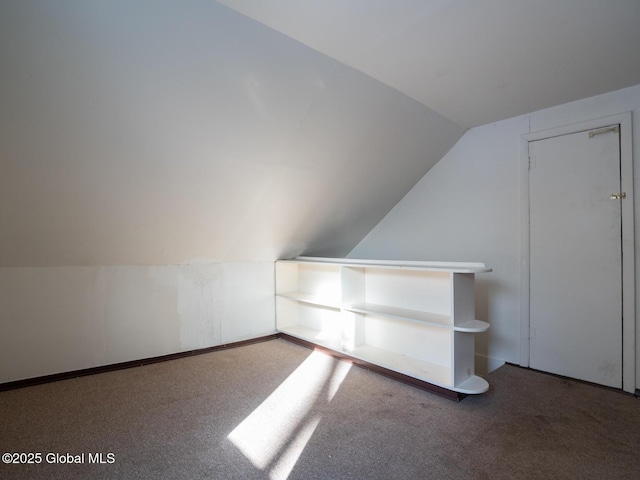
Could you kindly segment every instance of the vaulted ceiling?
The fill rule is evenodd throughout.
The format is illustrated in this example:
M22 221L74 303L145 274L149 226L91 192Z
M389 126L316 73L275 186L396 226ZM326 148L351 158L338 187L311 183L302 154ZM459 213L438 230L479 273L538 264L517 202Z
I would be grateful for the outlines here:
M224 4L394 88L464 127L476 126L634 85L640 83L640 0L436 0L219 0Z
M458 140L467 128L639 83L640 0L222 0L108 0L7 0L0 2L0 267L35 266L168 264L207 261L267 261L297 253L345 256Z

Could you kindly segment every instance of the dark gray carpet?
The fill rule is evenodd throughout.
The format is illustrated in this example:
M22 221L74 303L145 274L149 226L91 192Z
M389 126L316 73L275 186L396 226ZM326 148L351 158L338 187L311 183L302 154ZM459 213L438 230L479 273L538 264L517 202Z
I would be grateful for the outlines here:
M205 479L553 479L640 479L640 399L625 394L507 365L488 375L491 391L456 403L282 340L273 341L162 363L0 393L0 452L41 453L40 464L0 464L0 479ZM47 454L74 455L82 464L48 463L61 458ZM90 463L101 458L104 463Z

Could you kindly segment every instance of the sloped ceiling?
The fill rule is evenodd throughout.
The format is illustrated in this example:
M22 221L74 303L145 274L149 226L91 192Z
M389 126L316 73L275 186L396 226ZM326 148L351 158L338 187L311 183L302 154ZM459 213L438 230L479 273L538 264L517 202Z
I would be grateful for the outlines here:
M225 261L269 261L302 253L339 256L347 254L461 136L465 129L384 84L224 6L208 0L155 1L13 0L0 2L0 266L154 265Z
M637 48L640 43L640 0L442 0L219 0L225 4L299 41L396 89L464 127L476 126L634 85L640 83L640 58Z
M469 127L640 82L637 54L640 1L634 0L481 1L369 0L221 0L108 0L9 0L0 2L0 267L174 264L217 261L264 261L301 254L345 256L455 143Z

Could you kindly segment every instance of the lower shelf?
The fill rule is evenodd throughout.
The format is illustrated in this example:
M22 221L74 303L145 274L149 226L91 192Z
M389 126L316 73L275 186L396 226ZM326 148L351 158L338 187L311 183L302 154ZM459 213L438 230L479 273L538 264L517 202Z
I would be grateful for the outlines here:
M489 387L488 382L484 379L478 376L474 375L465 381L460 383L456 386L455 390L461 393L470 394L479 394L488 391Z
M376 347L366 345L362 345L350 351L344 351L349 355L367 361L412 377L450 389L453 389L451 383L451 369L443 366L428 362L423 361Z
M328 348L337 350L341 350L340 339L338 338L333 338L328 336L320 330L304 326L297 325L293 326L283 327L279 328L279 332L296 337L309 342Z
M350 362L360 367L393 379L436 394L454 401L460 401L468 395L462 393L411 377L360 359L356 358L332 348L325 347L293 335L290 335L281 331L278 335L283 339L314 350L319 350L325 353L341 360Z
M474 376L455 386L451 385L451 368L424 361L386 350L368 345L359 346L351 350L344 350L340 343L340 339L326 337L321 331L308 327L296 325L278 329L281 333L301 340L306 343L323 347L337 353L342 357L350 359L356 359L366 363L378 366L384 369L437 387L441 389L462 394L478 394L486 392L489 387L488 382L480 377Z

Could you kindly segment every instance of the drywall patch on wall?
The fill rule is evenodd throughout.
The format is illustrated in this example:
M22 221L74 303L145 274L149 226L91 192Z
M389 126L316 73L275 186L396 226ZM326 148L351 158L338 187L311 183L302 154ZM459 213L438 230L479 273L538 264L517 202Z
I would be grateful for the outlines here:
M206 347L212 345L234 342L275 333L274 288L274 262L227 262L208 265L184 265L179 267L178 306L178 313L180 317L180 347L182 351Z
M178 267L178 315L180 319L180 349L184 351L189 350L203 348L221 343L221 324L224 313L224 266L218 263L207 265L182 265Z
M274 303L275 281L274 262L235 262L224 264L224 314L222 318L222 343L228 343L275 333L275 307Z

